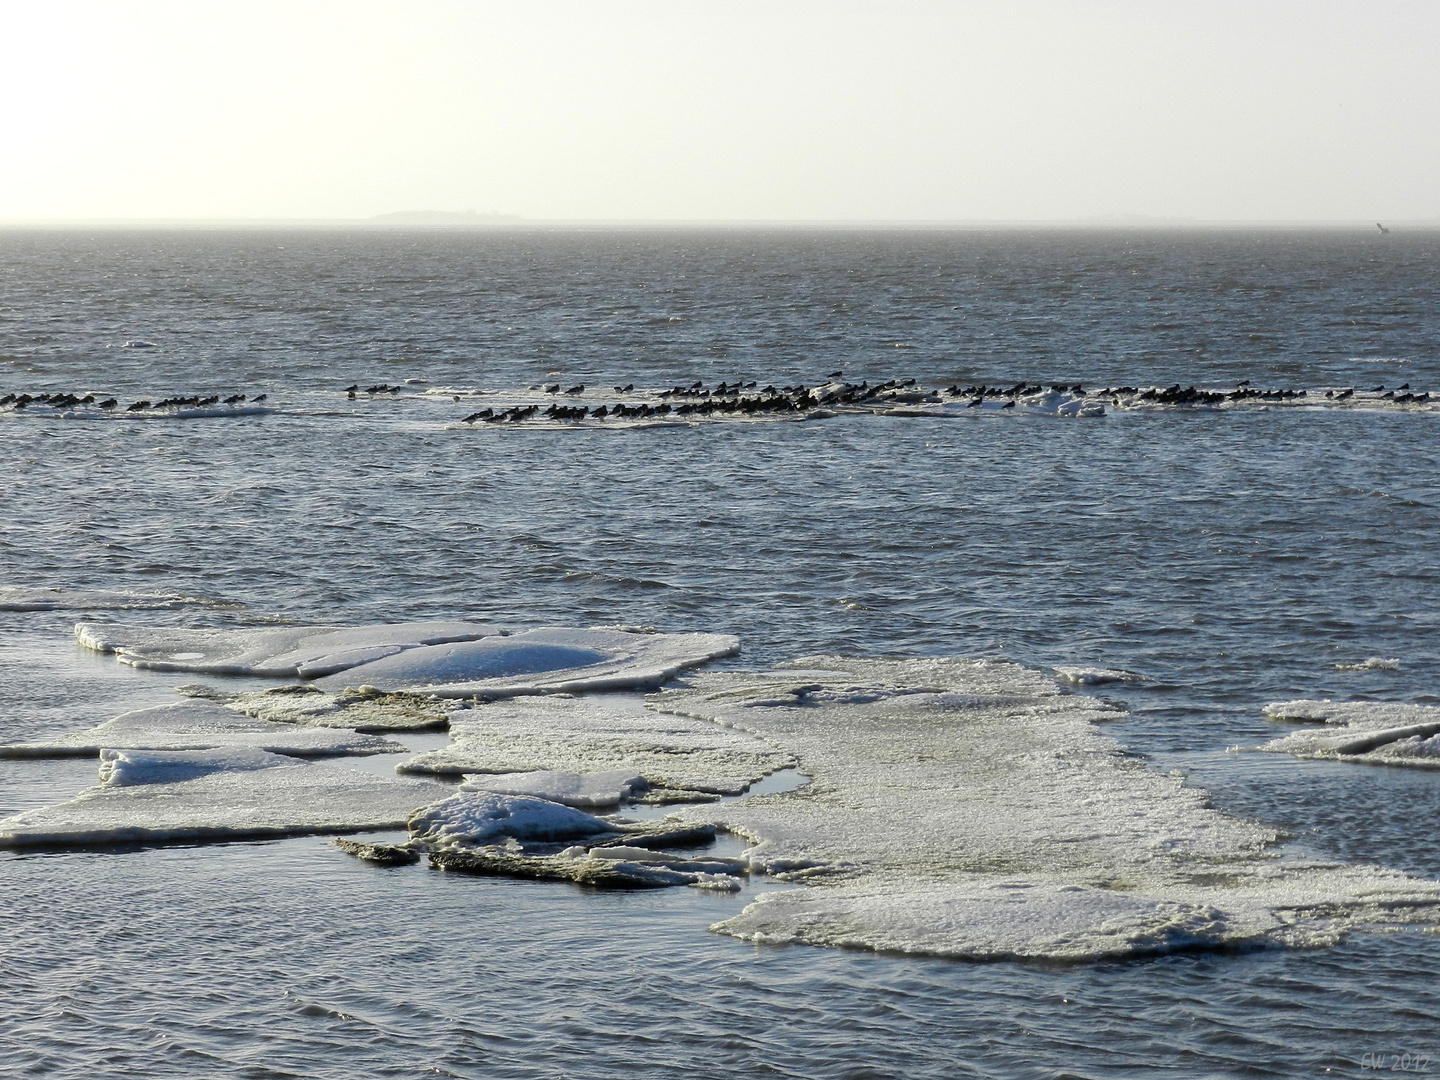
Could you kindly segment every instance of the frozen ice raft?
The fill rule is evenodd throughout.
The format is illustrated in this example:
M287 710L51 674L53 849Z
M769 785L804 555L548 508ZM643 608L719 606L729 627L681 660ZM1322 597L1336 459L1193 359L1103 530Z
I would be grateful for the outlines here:
M479 775L471 778L473 787L499 782L516 785L515 773L551 773L544 786L556 794L555 774L623 773L625 777L643 777L648 785L701 799L708 794L736 794L771 772L795 764L791 755L748 733L728 729L705 720L658 713L644 708L639 700L627 695L605 695L596 697L536 696L493 702L450 714L451 745L412 758L398 766L402 771L441 774L512 774L503 782ZM538 782L534 794L543 793Z
M122 663L155 670L310 679L321 689L338 691L361 687L455 698L591 691L659 685L682 671L738 650L738 640L730 635L645 633L605 628L588 629L544 628L511 634L501 628L461 622L426 622L350 628L318 627L277 629L209 630L157 629L82 623L75 627L77 640L88 648L115 654Z
M751 864L783 879L807 882L809 889L768 895L714 929L750 940L857 947L973 958L1038 957L1085 959L1247 943L1320 944L1361 925L1440 921L1440 885L1386 869L1275 859L1275 832L1209 809L1205 795L1126 756L1096 725L1116 713L1093 699L1060 693L1049 677L1004 663L952 660L883 661L820 657L789 671L705 674L648 699L650 706L744 730L792 754L813 781L802 789L680 811L683 819L715 824L752 840Z
M107 780L63 804L24 812L0 821L0 847L113 844L265 837L319 833L336 833L401 828L414 810L444 797L447 792L440 784L388 778L327 764L315 764L251 749L202 752L111 752L101 764Z
M454 698L499 698L535 694L578 693L658 685L695 666L738 651L739 643L733 636L710 634L653 634L604 629L543 628L510 635L409 650L318 680L317 685L328 690L363 684L390 691L403 691Z
M1440 768L1440 707L1378 702L1334 702L1326 700L1300 700L1267 704L1263 712L1272 720L1320 722L1327 726L1302 730L1264 744L1260 750L1288 753L1301 758L1343 760L1368 763Z
M314 627L243 629L197 629L149 628L81 622L74 627L78 643L96 651L115 654L121 663L143 669L223 675L246 675L275 678L317 678L406 651L440 643L474 640L503 633L499 628L464 622L419 622L359 627Z
M65 735L52 740L0 746L0 758L25 758L99 755L105 748L167 751L248 748L301 757L404 752L405 746L385 739L340 728L306 727L257 719L212 702L192 700L127 712L88 730Z

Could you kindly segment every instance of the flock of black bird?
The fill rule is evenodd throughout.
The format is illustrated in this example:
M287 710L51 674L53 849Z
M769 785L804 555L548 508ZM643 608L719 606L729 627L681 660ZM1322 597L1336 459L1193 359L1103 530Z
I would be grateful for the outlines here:
M81 396L69 393L19 394L9 393L0 398L0 408L8 407L15 410L23 410L33 405L49 409L65 410L92 406L97 409L108 412L119 408L119 400L111 396L99 401L94 393ZM252 406L264 402L269 395L261 394L249 399L245 394L236 394L223 398L217 395L209 396L170 397L152 402L146 399L137 400L124 407L123 412L137 412L187 408L203 408L221 404L232 406L247 403Z
M842 372L831 372L820 385L760 385L755 381L738 380L707 387L702 380L642 394L645 400L607 402L597 405L563 402L561 398L577 398L586 393L586 384L547 383L533 388L555 398L547 407L534 403L483 409L463 417L462 424L501 424L537 419L560 421L807 415L822 415L831 408L880 409L899 406L966 402L966 406L1033 404L1059 394L1069 400L1104 403L1123 408L1153 406L1214 406L1243 402L1290 402L1306 399L1317 403L1440 404L1440 395L1412 391L1408 383L1389 390L1383 385L1363 389L1350 387L1320 391L1255 388L1245 379L1230 390L1205 389L1177 384L1167 387L1111 386L1086 389L1082 383L1048 385L1023 381L1010 385L952 385L930 391L911 379L853 383L842 380ZM176 396L153 401L142 398L122 407L118 398L57 392L36 394L10 393L0 396L0 408L18 412L34 406L49 410L94 409L106 412L142 413L219 406L260 405L268 395ZM344 389L348 398L394 396L402 393L403 385L377 384L362 388L358 382ZM613 386L616 396L630 395L636 387L633 383Z

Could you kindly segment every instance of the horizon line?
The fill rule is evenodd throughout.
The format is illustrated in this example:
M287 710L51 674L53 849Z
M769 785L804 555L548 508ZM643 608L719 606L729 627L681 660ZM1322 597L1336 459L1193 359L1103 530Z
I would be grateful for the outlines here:
M820 219L765 218L526 218L515 215L442 215L431 221L409 216L412 211L366 217L147 217L0 219L0 231L99 229L209 229L234 231L276 229L360 229L378 231L447 231L488 232L545 229L853 229L879 229L953 231L993 229L1166 229L1191 230L1242 229L1375 230L1380 221L1356 218L1213 218L1110 215L1078 218L988 218L952 219L850 218ZM1390 219L1385 228L1440 230L1439 217Z

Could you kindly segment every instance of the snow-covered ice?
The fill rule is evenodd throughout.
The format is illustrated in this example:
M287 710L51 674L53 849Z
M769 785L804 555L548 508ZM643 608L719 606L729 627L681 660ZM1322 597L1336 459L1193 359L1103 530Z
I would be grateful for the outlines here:
M101 749L98 775L101 783L114 787L177 782L225 771L244 771L280 767L285 763L276 760L276 755L259 749L247 748L222 750L161 751L138 749Z
M414 810L444 797L447 789L436 783L385 777L328 764L315 764L276 754L258 760L253 750L224 762L210 755L211 771L170 782L160 779L167 768L156 753L135 762L131 777L150 777L151 783L114 783L116 769L123 778L130 768L114 756L107 763L113 778L60 805L31 810L0 820L0 847L142 843L349 832L401 828ZM178 774L202 769L205 756L182 751L173 758Z
M76 639L87 648L115 654L122 663L155 670L316 680L317 687L333 691L364 687L454 698L590 691L659 685L690 668L738 650L738 640L730 635L645 633L613 628L576 629L544 628L511 634L501 628L462 622L423 622L344 628L328 627L198 630L77 623Z
M461 786L462 790L533 796L573 807L614 807L624 800L636 798L650 786L644 777L627 770L617 770L583 773L543 770L539 771L472 775Z
M504 636L413 649L352 668L316 683L327 690L362 685L448 697L501 697L548 693L574 693L660 685L685 670L738 651L738 640L729 635L640 633L604 628L589 629L544 628Z
M1304 729L1263 744L1261 750L1291 754L1297 757L1423 767L1440 767L1440 707L1381 702L1336 702L1325 700L1299 700L1266 704L1264 712L1272 720L1324 723L1324 727Z
M122 663L145 669L211 674L314 679L406 651L446 642L469 641L503 633L498 627L455 621L432 621L356 627L305 627L242 629L198 629L152 628L79 622L74 629L78 643L97 651L115 654Z
M769 895L714 929L752 940L838 945L982 958L1028 956L1076 959L1248 942L1311 944L1334 940L1352 925L1440 920L1440 885L1379 868L1280 860L1273 855L1274 831L1210 810L1204 794L1129 757L1095 725L1117 714L1095 700L1061 692L1046 675L999 662L952 660L880 661L824 657L803 661L799 671L701 674L686 687L650 696L650 706L745 730L793 754L812 782L794 791L686 809L681 818L719 824L750 839L755 868L811 887ZM884 686L927 692L876 694Z
M247 747L301 757L404 752L405 747L389 740L344 729L305 727L253 718L210 701L190 700L127 712L87 730L63 735L47 741L0 746L0 757L34 757L93 756L105 749L192 750Z
M643 777L652 787L734 795L762 776L794 764L792 756L753 736L702 720L649 711L632 695L525 697L493 702L450 714L451 745L415 757L401 764L403 771L448 774L554 771L576 773L619 771Z
M617 832L616 826L577 809L532 796L479 791L461 793L415 811L409 818L408 827L413 839L428 845L452 845L479 846L492 843L499 839L558 841L586 838Z

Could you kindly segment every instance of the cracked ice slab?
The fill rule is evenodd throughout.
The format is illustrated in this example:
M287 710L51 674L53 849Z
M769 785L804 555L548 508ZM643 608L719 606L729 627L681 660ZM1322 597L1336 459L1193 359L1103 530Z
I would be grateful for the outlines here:
M444 797L448 789L431 782L386 778L329 764L315 764L253 750L221 750L208 753L116 752L104 761L110 780L88 789L69 802L25 812L0 820L0 847L142 843L183 840L215 840L402 828L413 810Z
M0 758L66 757L95 756L106 748L180 751L225 748L247 748L304 757L405 752L405 747L399 743L346 729L305 727L253 718L209 701L192 700L127 712L85 731L70 733L48 741L0 746Z
M1325 700L1299 700L1267 704L1263 713L1272 720L1324 723L1325 727L1305 729L1263 744L1260 750L1292 754L1296 757L1418 767L1440 767L1440 707L1381 702L1336 702Z
M210 674L313 679L407 651L440 643L475 640L504 633L497 627L457 621L433 621L354 627L305 627L242 629L151 628L81 622L74 629L79 644L99 652L114 653L120 662L142 669Z
M1100 733L1097 724L1118 714L1092 698L1060 693L1051 678L1006 663L957 660L886 661L820 657L789 671L705 674L647 699L650 706L744 730L792 754L812 781L802 789L681 811L683 819L717 824L752 840L752 866L811 887L769 894L713 929L749 940L857 947L973 958L1034 957L1084 959L1241 943L1323 944L1360 925L1440 920L1440 885L1378 867L1278 860L1270 849L1275 832L1210 810L1205 794L1146 767Z
M736 794L773 771L794 765L793 757L759 738L700 719L659 713L646 709L639 699L624 694L592 697L544 696L495 701L450 714L451 745L409 759L398 767L404 771L443 774L564 772L583 773L622 771L630 776L641 776L654 787L718 794Z

